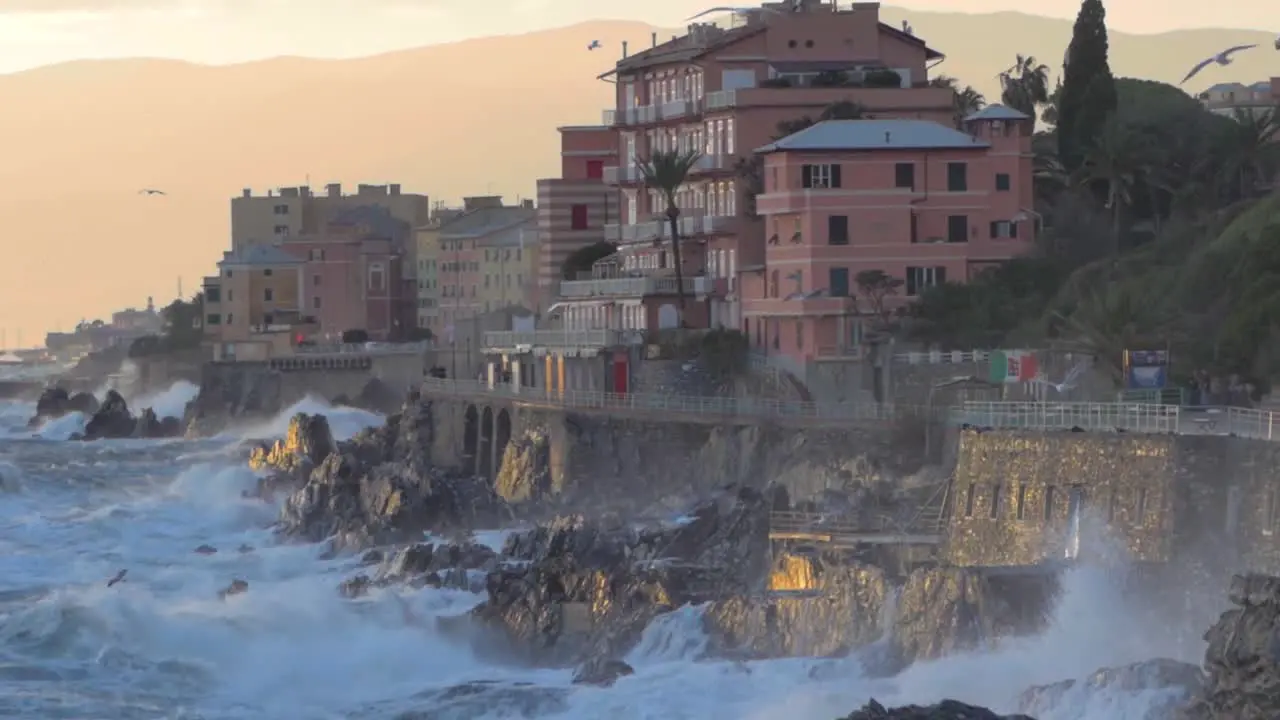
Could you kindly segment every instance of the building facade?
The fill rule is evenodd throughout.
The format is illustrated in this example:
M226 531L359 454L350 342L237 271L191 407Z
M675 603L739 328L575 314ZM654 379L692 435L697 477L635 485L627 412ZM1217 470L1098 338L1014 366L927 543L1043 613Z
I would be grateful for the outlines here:
M606 113L618 135L619 164L605 170L605 181L621 188L621 219L606 235L621 245L622 265L653 274L670 274L669 258L653 244L671 239L664 198L643 183L640 164L655 151L686 150L701 153L687 183L677 192L685 275L710 277L711 286L704 323L741 328L741 273L761 268L765 260L765 226L752 210L752 151L776 138L783 123L816 116L835 103L852 102L873 116L933 120L949 124L953 117L952 91L928 86L928 65L943 56L908 32L880 23L878 3L856 3L844 9L814 0L798 0L746 14L746 24L728 31L711 25L692 25L686 35L622 59L611 73L617 83L616 107Z
M218 275L204 278L202 285L205 306L204 331L214 349L214 359L262 359L279 353L280 349L297 343L315 330L312 321L302 311L304 261L274 246L258 245L245 247L239 252L227 252L218 264Z
M617 187L604 184L604 167L617 165L618 148L614 131L608 126L559 127L561 146L561 177L538 180L538 218L539 251L536 266L536 291L531 297L534 310L545 310L559 298L559 286L563 276L563 264L576 250L605 241L605 226L619 223L619 195Z
M428 224L414 228L414 245L416 250L417 320L419 328L429 329L439 327L440 306L439 265L441 250L439 235L442 226L465 212L464 208L454 208L438 206L433 211Z
M1028 252L1037 231L1033 205L1031 136L1034 130L1031 117L996 104L964 119L964 131L926 120L837 120L824 122L762 147L764 184L756 203L767 233L763 270L743 272L743 328L753 345L766 354L782 354L798 362L860 354L865 331L936 284L967 281L980 271ZM891 279L897 287L886 295L884 279Z
M414 227L428 224L431 214L429 198L425 194L403 193L399 184L376 185L359 184L355 193L344 193L341 183L332 183L325 186L323 194L314 194L309 186L284 187L270 190L264 195L255 195L251 189L245 189L240 197L231 198L232 253L252 244L279 244L289 237L318 233L330 219L343 211L362 206L384 207L392 216Z
M1280 77L1273 78L1247 85L1242 83L1220 83L1212 86L1198 96L1205 108L1217 114L1233 117L1238 111L1256 116L1269 112L1274 113L1280 109Z

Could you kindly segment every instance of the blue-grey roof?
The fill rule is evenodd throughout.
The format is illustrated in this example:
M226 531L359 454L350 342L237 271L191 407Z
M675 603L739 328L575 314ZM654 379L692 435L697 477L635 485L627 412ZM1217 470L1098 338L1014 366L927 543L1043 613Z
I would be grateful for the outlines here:
M965 117L963 121L980 120L1021 120L1030 119L1030 116L1020 111L1001 104L992 104L986 106L980 110Z
M898 119L894 120L830 120L819 123L756 150L761 153L781 151L894 149L898 150L964 148L986 148L988 144L954 129L931 121Z
M441 240L476 238L486 236L498 231L520 225L536 217L536 209L518 206L503 206L499 207L481 207L465 213L445 223L441 228L440 236Z
M261 265L272 266L301 264L303 260L275 246L263 244L248 246L235 253L231 252L224 253L223 260L218 264L224 266L230 265L235 266Z

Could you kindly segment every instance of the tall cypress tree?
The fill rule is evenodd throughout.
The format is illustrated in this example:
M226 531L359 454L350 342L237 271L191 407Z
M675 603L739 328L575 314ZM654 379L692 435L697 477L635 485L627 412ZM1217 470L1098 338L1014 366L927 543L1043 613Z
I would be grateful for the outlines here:
M1083 0L1074 28L1068 52L1058 107L1057 135L1059 146L1059 160L1068 172L1079 169L1085 154L1099 132L1107 117L1116 107L1117 101L1114 80L1108 61L1108 40L1105 22L1105 11L1102 0Z

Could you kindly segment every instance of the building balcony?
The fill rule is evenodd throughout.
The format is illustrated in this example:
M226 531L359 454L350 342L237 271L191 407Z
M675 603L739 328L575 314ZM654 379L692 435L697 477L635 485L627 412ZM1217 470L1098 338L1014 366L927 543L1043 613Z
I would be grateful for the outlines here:
M627 165L625 166L610 166L604 168L603 176L603 180L606 185L617 185L642 182L643 176L639 167L635 165Z
M568 349L585 350L597 350L606 348L642 344L642 337L638 332L609 329L594 329L590 330L541 330L520 332L514 331L497 331L483 333L483 348L486 353L518 353L549 349L564 350Z
M665 223L655 221L631 224L610 224L605 226L605 237L606 241L617 243L634 243L652 241L664 237Z
M707 236L731 233L735 231L737 220L736 216L718 215L696 215L681 217L679 221L680 231L683 237Z
M603 109L601 117L601 126L611 127L615 125L617 116L615 109Z
M681 118L698 114L700 103L695 99L684 98L660 104L659 118L665 120Z
M720 172L734 170L736 166L736 157L732 155L720 154L704 154L698 158L691 171L695 173Z
M560 297L567 300L608 297L641 297L655 295L676 295L678 285L675 276L642 276L638 277L617 278L571 281L563 281L560 285ZM684 277L683 282L684 294L704 296L712 291L712 279L707 277Z
M859 104L871 112L883 112L890 111L903 113L929 111L952 113L952 91L946 88L921 87L905 88L873 88L850 86L814 87L748 88L707 93L705 107L707 112L745 107L822 107L838 101L847 100Z
M855 298L849 297L831 297L827 296L809 297L797 295L780 298L754 298L744 300L742 312L747 316L777 316L784 317L807 316L841 316L855 314L857 310Z

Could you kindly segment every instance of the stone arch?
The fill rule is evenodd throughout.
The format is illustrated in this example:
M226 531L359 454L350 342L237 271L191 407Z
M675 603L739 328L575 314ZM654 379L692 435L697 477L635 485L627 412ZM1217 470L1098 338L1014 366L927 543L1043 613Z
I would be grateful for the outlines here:
M476 474L477 468L479 437L479 414L475 405L468 405L464 416L462 469L466 475L472 476Z
M479 439L476 456L478 461L477 474L482 477L492 479L494 475L493 470L493 445L494 415L491 407L487 406L483 410L481 416Z
M494 433L494 464L495 474L501 467L506 448L511 438L512 424L509 409L503 408L496 414Z
M669 329L678 328L680 324L679 313L675 305L670 303L665 303L658 308L658 329Z

